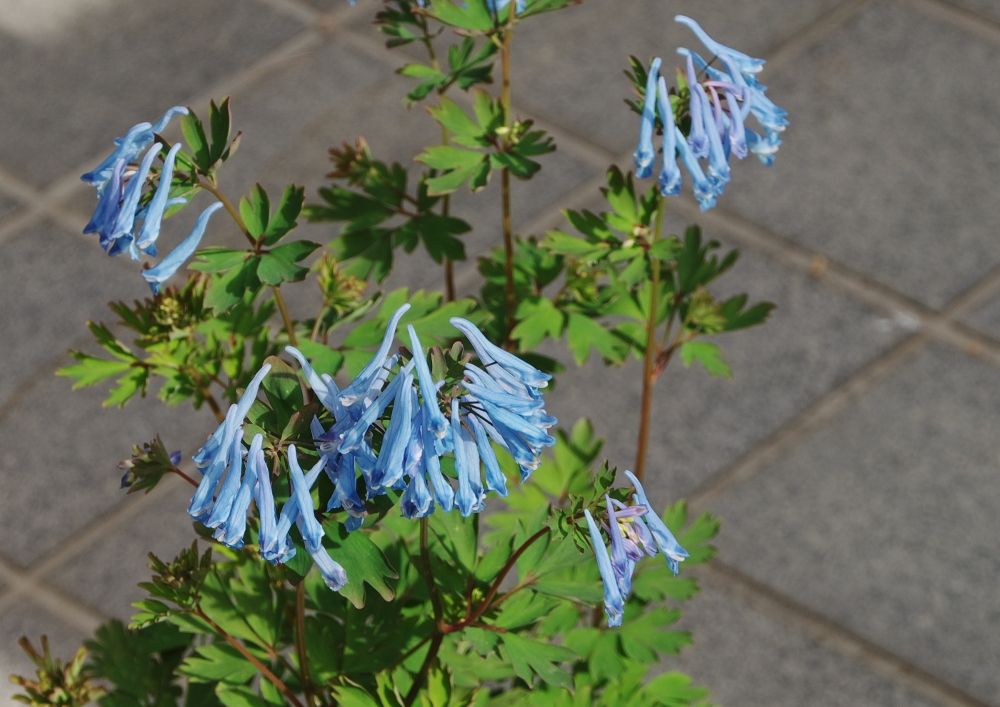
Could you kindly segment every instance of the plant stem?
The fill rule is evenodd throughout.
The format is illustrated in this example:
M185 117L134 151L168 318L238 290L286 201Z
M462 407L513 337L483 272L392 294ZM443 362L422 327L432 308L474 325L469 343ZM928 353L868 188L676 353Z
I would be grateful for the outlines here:
M503 343L508 347L510 346L510 335L513 328L515 305L513 230L511 212L510 173L505 167L501 172L501 189L502 229L505 261L504 265L505 279L505 315ZM504 125L507 130L504 140L510 140L510 131L512 127L511 112L510 49L513 30L509 19L503 33L501 48L501 67L502 73L501 104L504 116ZM512 15L514 3L511 3Z
M205 621L236 650L261 673L263 677L273 684L278 691L284 696L288 703L297 707L306 707L287 685L254 655L237 639L229 634L201 610L197 609L196 614Z
M198 483L190 476L177 467L175 466L171 468L171 472L179 476L194 487L198 487Z
M644 479L651 414L653 391L655 380L654 370L657 354L656 326L659 307L659 290L660 264L658 258L652 254L652 247L660 237L663 219L663 198L660 196L657 208L654 233L652 237L650 255L651 278L650 297L646 326L646 342L643 369L642 394L636 457L634 472L639 481Z
M221 192L213 181L205 179L199 179L197 184L211 194L222 203L224 208L255 250L261 245L248 230L241 216L230 200ZM279 286L272 286L273 297L279 311L290 342L295 347L298 343L293 324Z
M435 622L435 630L438 630L443 614L443 608L440 597L433 579L433 573L428 546L428 522L426 518L420 518L420 533L419 537L421 565L423 565L423 571L433 609Z
M403 701L404 707L409 707L414 704L426 679L428 673L437 655L444 637L441 632L435 632L431 638L431 642L423 663Z
M312 684L308 667L308 659L306 647L305 622L305 609L304 578L296 587L295 626L295 641L298 658L300 675L302 681L304 693L307 703L313 704L315 700Z

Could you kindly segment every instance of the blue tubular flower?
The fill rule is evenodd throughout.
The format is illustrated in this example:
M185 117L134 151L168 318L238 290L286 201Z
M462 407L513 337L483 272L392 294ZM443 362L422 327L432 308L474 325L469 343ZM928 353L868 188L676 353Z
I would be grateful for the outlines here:
M163 116L154 124L146 122L139 123L131 127L123 137L115 139L116 149L93 170L81 176L82 181L97 186L99 190L105 185L110 177L115 164L120 161L127 164L135 160L142 151L152 144L155 134L162 132L175 115L188 115L188 109L182 106L174 106L167 110Z
M411 361L403 367L398 375L385 389L379 397L367 408L361 414L344 435L340 443L340 450L343 454L361 448L371 426L383 415L389 404L393 402L399 391L405 378L413 369L414 363Z
M699 92L700 87L694 67L692 56L688 53L686 64L687 79L689 86L689 112L691 120L691 127L687 142L696 157L703 157L707 155L709 147L704 127L705 123L704 114L706 108L703 92Z
M537 388L544 388L552 377L538 370L523 360L490 342L472 322L462 318L456 317L449 319L450 323L466 335L480 359L487 367L491 375L498 375L488 368L495 364L526 386Z
M217 528L228 519L231 508L241 484L242 476L242 456L243 450L241 434L235 434L232 439L226 473L210 514L203 522L206 527Z
M221 202L215 202L204 210L198 218L191 232L174 250L163 258L156 266L142 271L142 277L147 281L153 294L158 294L161 284L174 275L184 262L188 260L197 248L200 242L212 214L223 206Z
M715 188L717 195L721 195L725 185L730 180L730 174L727 155L722 142L722 134L723 128L719 124L722 118L717 98L714 104L708 100L703 88L699 85L695 87L704 100L706 109L703 113L709 145L708 159L709 157L708 175Z
M307 383L316 395L322 405L339 419L344 415L344 410L339 400L340 391L331 377L321 378L315 371L304 355L296 348L292 346L286 346L284 350L298 362L305 376Z
M376 462L374 471L375 487L369 491L391 486L402 477L404 456L411 437L414 395L412 373L401 374L403 380L399 391L396 395L388 429L383 438L382 446Z
M418 471L410 475L408 484L403 494L400 507L402 515L407 518L420 518L428 516L433 512L434 504L422 472Z
M765 63L763 59L755 58L726 46L712 39L701 27L697 22L690 18L682 15L676 15L674 20L689 27L710 53L729 59L738 67L741 73L752 75L760 71Z
M356 402L364 396L372 382L376 379L386 360L393 342L398 324L401 318L410 308L410 304L403 304L392 316L379 348L373 358L358 375L353 382L340 392L340 400L343 405L349 406Z
M254 461L258 455L262 453L263 436L257 433L252 441L247 457L243 479L231 507L227 520L217 527L214 537L227 546L238 549L243 546L246 527L247 515L256 485L259 465Z
M504 497L508 495L506 478L501 469L488 435L483 425L473 415L466 418L474 433L475 441L479 457L482 461L485 472L486 488Z
M295 500L298 512L296 521L307 549L312 552L317 548L321 548L324 531L315 517L310 489L311 484L307 486L306 477L298 463L296 449L291 443L288 447L288 459L289 471L292 489L292 496ZM325 463L325 459L321 459L317 466L321 468Z
M661 59L657 57L652 60L647 77L644 99L643 109L641 114L639 140L634 156L637 178L648 178L652 173L655 160L655 149L653 143L653 135L656 113L656 95Z
M661 195L666 196L675 195L680 192L682 181L681 173L676 163L677 134L672 107L668 95L665 80L660 76L657 85L657 99L664 127L664 134L662 146L662 165L658 180L658 184Z
M261 383L272 367L265 363L250 382L237 403L231 405L223 421L193 457L195 464L203 472L203 477L192 498L188 511L194 519L201 521L207 518L212 509L214 492L218 483L230 462L233 443L241 444L243 435L242 422L256 398Z
M277 512L270 480L270 472L267 467L262 448L257 448L256 454L252 453L248 455L247 466L253 467L256 480L254 499L257 509L260 523L258 541L263 555L263 549L277 545ZM255 449L256 437L251 445L251 450Z
M352 517L363 517L366 513L364 504L357 492L357 481L354 454L345 454L340 457L336 464L336 475L334 481L334 490L329 499L326 510L329 511L341 508Z
M437 388L432 379L421 344L415 330L411 324L407 328L412 348L413 360L415 364L420 388L423 399L422 406L424 422L437 438L443 438L448 432L448 421L442 413L437 403Z
M584 510L585 515L594 552L604 589L604 607L609 627L621 626L624 608L624 601L603 539L599 528L588 510Z
M475 512L481 510L481 486L478 454L475 443L469 434L462 426L459 408L459 402L457 398L452 400L451 419L452 436L455 449L455 465L458 478L458 491L455 497L455 503L461 515L466 517Z
M90 220L83 230L83 234L96 233L100 234L102 248L107 237L103 234L110 234L113 229L122 195L122 186L124 170L126 165L122 159L112 166L107 182L99 189L98 204Z
M611 565L622 596L627 597L631 592L631 579L635 564L635 560L629 557L625 548L625 541L610 496L606 496L606 509L608 516L608 530L611 541L611 551L610 555Z
M748 149L746 137L746 129L744 125L743 111L739 106L735 96L733 92L727 90L725 93L727 105L729 112L729 141L732 152L738 159L744 159L748 153Z
M674 536L660 518L647 499L643 488L639 480L629 471L624 472L635 488L636 503L646 508L646 513L643 518L659 550L664 554L668 566L675 575L679 572L679 563L683 561L688 557L688 553L680 545Z
M716 203L716 192L711 183L705 175L696 157L678 128L677 131L677 146L679 155L692 179L695 198L699 203L701 210L705 211L713 207Z
M134 243L135 248L153 254L150 250L154 245L158 237L164 213L168 203L176 156L181 148L181 143L175 143L166 156L156 191L144 213L142 227Z
M764 137L749 128L746 131L746 138L750 152L757 156L760 161L766 166L770 166L774 163L775 155L781 143L780 139L776 133L769 133Z
M327 586L334 591L339 591L347 584L348 578L346 572L342 566L333 560L325 549L321 546L315 550L310 552L312 559L319 570Z
M115 255L123 250L132 243L133 239L132 233L142 190L153 162L162 149L162 144L156 143L147 151L135 174L129 177L113 220L113 222L103 224L104 230L98 231L101 245L109 255Z
M423 461L425 470L433 492L435 501L445 512L449 512L453 509L455 500L454 491L441 471L439 453L436 447L436 441L434 437L422 424L418 424L417 428L423 436Z

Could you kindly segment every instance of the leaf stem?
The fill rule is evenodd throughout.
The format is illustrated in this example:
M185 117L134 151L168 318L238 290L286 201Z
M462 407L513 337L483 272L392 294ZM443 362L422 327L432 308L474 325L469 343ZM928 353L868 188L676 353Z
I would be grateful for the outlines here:
M296 587L295 626L295 642L298 659L300 675L302 681L304 694L307 702L311 704L315 703L314 687L311 680L308 665L308 657L306 647L305 620L305 582L303 578Z
M256 249L261 245L248 230L241 216L230 200L220 191L213 180L199 179L197 184L211 194L222 203L224 208L252 246ZM296 333L285 301L280 291L280 286L272 286L273 297L281 316L290 343L294 346L298 345Z
M659 290L660 264L658 259L653 253L652 248L660 237L662 229L664 199L659 197L649 257L651 272L650 298L646 324L646 340L643 369L642 394L636 456L634 472L638 479L643 480L645 469L648 446L649 429L651 420L653 389L655 382L655 365L658 352L656 333L657 317L659 309Z
M199 608L194 611L201 619L205 621L238 652L259 671L263 677L273 684L278 691L284 696L288 703L297 707L306 707L284 681L275 674L255 656L237 639L229 634Z

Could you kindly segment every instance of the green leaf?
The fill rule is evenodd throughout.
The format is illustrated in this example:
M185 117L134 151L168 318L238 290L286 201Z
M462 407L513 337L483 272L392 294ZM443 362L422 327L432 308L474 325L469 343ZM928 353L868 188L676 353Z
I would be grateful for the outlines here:
M699 341L690 341L683 344L680 349L681 358L685 367L690 367L694 361L699 362L711 376L732 378L732 370L722 357L722 353L718 346L711 342Z
M568 318L568 325L566 331L568 346L573 355L577 365L583 365L589 357L591 349L596 349L606 360L617 363L624 361L629 351L628 345L593 318L579 313L571 312Z
M230 100L227 96L218 107L214 101L210 101L210 123L211 137L210 160L213 165L221 159L228 146L231 122Z
M133 365L129 362L118 360L103 359L74 351L73 355L79 363L60 368L56 375L75 379L73 389L91 386L103 380L129 371Z
M195 654L187 658L180 668L180 672L197 681L208 682L224 682L240 684L249 681L257 672L255 667L244 657L230 645L222 643L213 643L201 647L196 650Z
M439 105L428 109L434 119L451 133L454 138L473 138L472 145L483 144L477 139L482 137L482 129L476 122L472 120L458 104L448 98L442 98ZM468 144L467 141L460 144Z
M552 301L546 298L534 298L536 299L523 301L516 310L515 317L519 322L511 332L512 337L519 341L522 350L534 349L546 336L556 339L561 336L564 322L564 314L556 308Z
M284 191L276 209L270 216L266 228L263 233L264 243L269 246L274 244L296 226L296 221L302 209L304 198L304 187L289 185Z
M523 638L517 634L508 632L501 635L505 655L518 677L531 685L535 674L544 682L566 688L571 682L571 676L568 670L561 667L558 663L575 659L577 655L568 648Z
M262 237L268 224L269 216L269 202L268 197L262 186L258 182L248 196L241 198L239 205L239 212L246 227L251 236L258 239Z
M250 292L255 293L260 284L256 273L259 262L259 256L253 256L246 259L241 266L233 268L225 273L214 276L206 292L204 301L206 306L218 312L226 311L239 302Z
M467 2L457 3L453 0L434 0L428 10L430 15L444 24L463 29L483 32L487 32L493 28L494 21L484 0L471 0Z
M260 256L259 265L257 269L257 275L261 282L268 285L279 285L284 282L304 280L309 268L299 265L298 261L302 260L319 247L319 244L308 241L296 241L279 246Z
M183 137L188 148L192 153L195 164L201 172L206 172L211 168L212 162L202 121L192 111L180 119L180 125Z
M398 579L399 575L389 562L381 548L373 542L369 534L362 531L346 532L339 521L334 520L327 523L327 537L341 537L331 550L331 555L344 569L348 577L348 584L340 591L357 609L363 608L365 604L365 596L364 584L368 584L386 601L391 601L395 595L394 589L388 580Z
M275 703L266 700L255 692L250 687L243 685L233 685L222 682L216 686L215 691L216 695L225 707L269 707ZM262 678L262 684L265 682Z
M226 272L239 265L250 256L246 251L217 247L209 247L199 250L196 254L196 260L188 265L193 270L211 273Z
M448 145L441 145L428 148L415 158L433 169L445 170L458 169L466 169L478 165L483 159L482 153Z

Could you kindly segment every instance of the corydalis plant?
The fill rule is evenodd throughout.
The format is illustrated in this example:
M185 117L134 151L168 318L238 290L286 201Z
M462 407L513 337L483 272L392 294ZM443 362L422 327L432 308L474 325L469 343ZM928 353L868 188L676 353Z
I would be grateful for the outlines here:
M330 150L333 168L316 204L305 204L305 188L290 184L276 196L258 185L232 200L219 187L218 175L236 151L228 100L211 104L204 123L190 108L175 107L156 123L134 125L86 180L98 191L94 216L87 227L107 253L152 260L170 218L206 191L212 200L174 252L142 271L153 296L111 305L121 325L89 324L101 354L74 352L76 363L60 371L81 386L115 380L106 404L123 405L158 384L162 401L211 410L215 428L188 462L160 439L136 447L121 468L127 490L151 492L168 474L192 484L189 511L200 539L171 560L151 557L152 576L129 627L112 621L97 632L86 664L37 660L38 679L20 681L36 704L54 703L53 688L99 697L104 704L268 705L559 704L566 701L603 705L702 704L707 693L678 672L655 675L653 669L692 640L672 626L698 585L678 569L709 560L718 523L706 515L691 519L684 503L655 508L642 486L652 386L674 355L728 376L720 349L705 337L763 322L771 305L749 303L745 294L717 301L709 290L737 259L692 227L681 237L662 232L666 200L688 178L704 207L721 195L732 155L771 158L786 120L754 78L761 62L715 42L685 17L708 51L707 59L684 49L675 87L668 88L662 61L632 65L641 127L635 175L609 169L604 212L568 211L574 233L514 234L512 179L532 179L555 141L512 107L511 57L519 25L576 1L387 0L375 19L388 44L427 50L425 63L411 58L399 72L416 81L405 100L425 101L442 137L405 164L382 161L362 138ZM561 429L546 411L562 362L536 352L544 338L563 338L577 364L596 351L607 364L644 357L636 473L619 485L615 468L598 462L602 444L586 419ZM480 191L491 179L500 184L498 248L480 255L481 288L475 297L456 298L455 267L468 256L463 238L474 226L452 212L458 190ZM377 291L399 259L420 245L442 268L443 292ZM211 215L223 210L247 240L244 249L213 244ZM319 289L316 312L293 311L282 293L306 281ZM294 236L303 214L328 232L322 244ZM178 115L182 141L162 135ZM643 189L655 168L660 159L659 181Z

